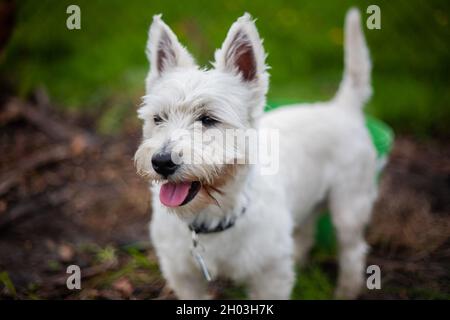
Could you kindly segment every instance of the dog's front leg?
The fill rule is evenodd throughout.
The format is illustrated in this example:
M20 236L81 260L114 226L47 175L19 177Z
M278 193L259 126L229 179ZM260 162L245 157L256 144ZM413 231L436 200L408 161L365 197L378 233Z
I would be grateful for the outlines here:
M290 298L291 293L295 278L293 267L293 259L284 257L282 258L277 258L261 271L252 275L250 278L249 289L250 299L264 299L262 300L273 299L286 300Z
M165 272L165 277L168 282L170 287L174 290L176 295L179 299L186 300L194 300L211 299L211 297L208 293L208 285L206 281L203 277L198 270L192 270L192 272L180 272L174 270Z

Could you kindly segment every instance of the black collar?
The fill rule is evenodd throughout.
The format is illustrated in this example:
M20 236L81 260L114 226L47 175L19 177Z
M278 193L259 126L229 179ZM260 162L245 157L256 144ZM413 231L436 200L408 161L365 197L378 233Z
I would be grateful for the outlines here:
M198 224L195 219L188 226L190 230L196 234L208 234L221 232L229 229L235 225L237 219L243 215L244 215L246 211L249 204L249 199L248 194L244 193L244 203L240 210L240 212L233 214L231 218L226 215L216 226L215 228L211 228L203 222ZM249 175L246 182L244 190L246 190L250 187L248 185L251 180L252 172L254 171L250 171Z
M237 219L245 213L246 209L245 205L241 210L240 214L236 215L231 218L225 217L218 223L216 227L212 228L210 228L204 223L197 224L195 220L191 223L188 225L189 229L197 234L205 234L216 233L224 231L234 226Z

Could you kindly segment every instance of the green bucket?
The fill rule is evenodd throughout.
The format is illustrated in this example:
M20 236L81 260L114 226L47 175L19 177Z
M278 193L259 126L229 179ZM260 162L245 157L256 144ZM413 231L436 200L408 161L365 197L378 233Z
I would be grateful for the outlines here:
M386 162L392 147L394 136L394 134L391 128L381 121L371 116L366 116L366 125L370 134L377 153L378 167L378 174L380 174ZM325 249L327 251L334 251L336 247L335 232L328 212L325 212L319 217L316 235L316 243L321 249ZM272 110L282 105L281 103L271 103L266 107L266 111Z

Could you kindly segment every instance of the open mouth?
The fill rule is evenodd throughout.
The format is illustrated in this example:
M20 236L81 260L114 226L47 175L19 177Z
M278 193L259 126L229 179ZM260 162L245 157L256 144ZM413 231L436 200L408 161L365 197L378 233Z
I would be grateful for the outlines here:
M164 183L161 187L159 197L162 204L168 207L175 207L182 206L188 203L196 196L200 189L201 185L199 181L194 181L190 182L181 182L177 183L171 182Z

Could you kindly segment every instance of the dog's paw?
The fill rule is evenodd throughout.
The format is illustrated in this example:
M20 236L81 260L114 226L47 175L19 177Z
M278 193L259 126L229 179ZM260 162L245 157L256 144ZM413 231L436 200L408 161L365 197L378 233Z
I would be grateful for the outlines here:
M360 293L360 286L350 285L346 284L348 285L339 285L336 289L334 295L335 299L340 300L352 300L357 299Z

